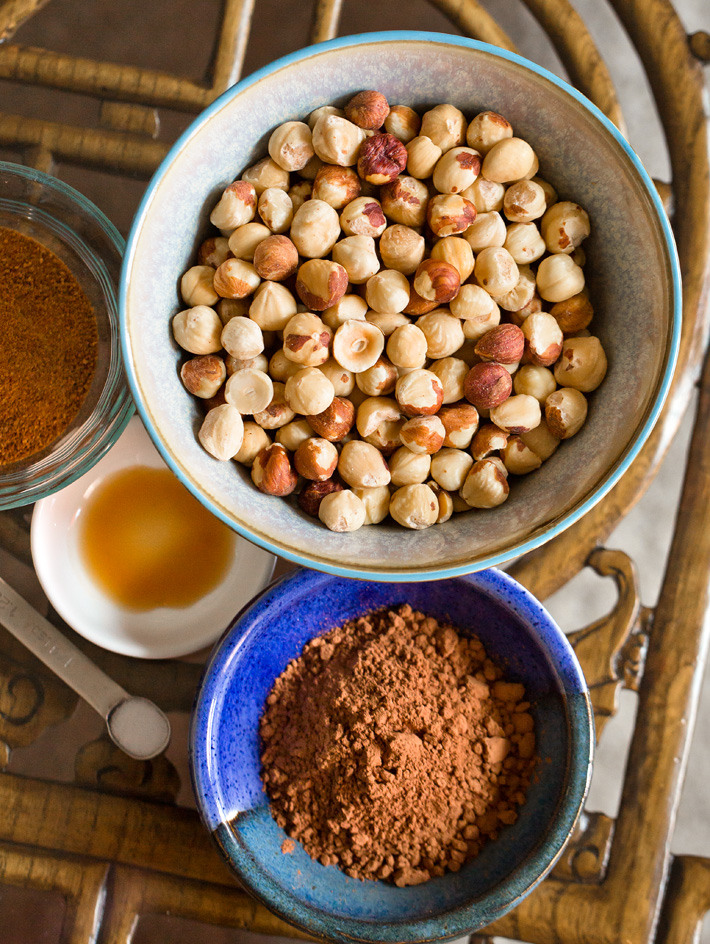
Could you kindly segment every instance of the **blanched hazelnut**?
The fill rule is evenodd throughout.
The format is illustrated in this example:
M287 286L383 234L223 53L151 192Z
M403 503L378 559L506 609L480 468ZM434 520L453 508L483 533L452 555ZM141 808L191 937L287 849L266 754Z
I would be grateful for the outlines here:
M531 180L537 176L539 169L539 160L536 153L534 156L533 163L530 169L525 176L524 179Z
M580 430L586 420L588 408L587 401L582 392L573 387L563 387L550 394L545 401L545 420L550 431L553 435L562 440L571 438Z
M285 387L283 383L273 382L273 394L271 402L265 409L253 415L254 421L261 427L265 429L277 429L291 422L295 417L295 413L287 404L285 398Z
M541 311L528 316L523 323L522 330L526 340L526 348L532 363L546 368L556 362L562 351L563 334L556 320L549 314Z
M337 302L325 310L321 316L323 321L334 333L345 321L352 320L364 320L368 309L366 301L358 295L350 294L346 294Z
M454 448L443 448L433 456L431 462L431 475L435 482L449 492L457 492L462 486L473 463L473 458L467 453L460 449Z
M442 403L445 405L453 403L463 398L464 394L464 382L469 370L468 364L460 358L448 356L434 361L429 369L439 378L442 385L444 394Z
M396 366L385 356L380 356L373 366L353 376L354 376L358 387L363 393L373 397L385 396L394 391L398 375Z
M312 183L306 180L302 180L289 188L287 192L291 199L294 213L307 201L311 199L312 193Z
M502 296L514 289L519 279L519 268L508 252L502 246L485 248L479 254L476 259L474 273L477 283L494 297Z
M553 373L546 367L530 364L526 364L519 369L514 376L513 385L516 394L526 394L534 397L543 405L546 399L557 387Z
M242 444L238 452L233 457L235 461L247 467L251 467L258 453L271 444L268 434L262 428L252 421L245 421L243 424L243 437Z
M253 254L254 267L258 275L263 279L279 282L289 277L296 272L298 265L298 252L294 244L288 237L281 235L272 235L258 243Z
M475 435L471 444L471 453L475 461L488 457L504 448L509 437L508 433L502 430L494 424L490 423L481 427Z
M335 396L333 384L317 367L306 367L288 378L285 385L285 399L291 409L296 413L307 416L321 413L330 406Z
M198 249L197 256L199 266L209 266L215 269L230 255L229 240L223 237L210 237L202 242Z
M494 144L484 158L481 170L482 175L489 180L500 183L506 183L518 181L525 177L533 167L536 156L531 146L525 140L515 137L509 137L501 140Z
M386 486L380 486L371 488L361 487L357 487L353 488L354 494L362 501L365 508L365 525L372 524L377 524L386 518L389 512L390 498L390 489Z
M203 399L208 399L215 395L226 379L226 368L223 360L213 354L208 354L195 357L185 362L182 366L180 373L183 384L190 393Z
M315 435L314 431L306 419L302 418L297 420L294 420L278 429L275 436L275 441L282 445L291 452L295 452L302 443Z
M473 366L467 374L464 385L464 392L467 400L480 410L489 410L502 404L511 395L513 384L511 377L503 364L491 362L483 362Z
M216 307L217 312L223 325L226 325L231 318L239 316L248 316L252 298L246 298L244 299L220 299Z
M419 134L406 143L406 148L408 153L407 168L409 174L414 178L422 180L430 177L443 154L442 149L435 144L429 137Z
M361 182L356 172L349 167L340 167L336 165L325 164L319 170L313 183L312 197L323 201L339 211L361 194Z
M225 358L226 375L230 376L239 370L248 369L255 369L268 374L269 360L264 354L260 354L255 357L243 359L235 358L230 355Z
M489 180L480 175L473 184L463 192L463 196L474 204L477 213L484 213L502 210L504 205L505 185Z
M536 290L529 302L516 312L509 312L509 316L512 323L521 327L527 317L532 314L542 311L542 301ZM521 266L520 269L525 269L529 267Z
M334 209L322 200L311 199L307 201L298 209L294 215L290 231L290 236L300 255L310 258L321 258L331 251L340 234L340 225L337 213Z
M509 397L504 403L490 410L490 417L491 421L508 433L518 434L523 433L535 428L541 421L541 411L539 401L531 396L523 394L517 394Z
M332 442L340 442L348 435L355 422L355 407L350 400L335 396L328 408L318 414L312 414L308 416L308 421L316 434Z
M324 163L315 153L303 168L296 172L301 179L305 179L312 183L315 179L319 170L324 166Z
M393 135L386 133L377 133L362 143L359 153L357 167L359 176L369 183L380 186L389 183L399 176L406 166L408 154L404 145Z
M305 478L312 481L324 481L331 478L337 467L339 457L337 449L332 443L325 439L317 437L311 437L298 446L294 455L294 464L297 472Z
M425 238L411 228L401 224L396 224L386 228L380 239L379 247L383 262L388 269L394 269L406 275L412 274L424 257L425 247Z
M416 530L423 530L435 524L439 515L439 505L437 497L429 486L422 483L408 484L394 492L391 498L389 512L393 519L399 524L405 527Z
M531 179L541 187L545 193L547 205L549 207L558 201L558 195L554 187L548 182L542 179L538 176L533 176Z
M587 329L593 317L593 308L586 294L582 292L554 305L549 313L554 317L563 333L568 334Z
M417 326L425 335L427 342L427 356L434 359L445 358L455 353L464 344L464 336L461 321L444 311L435 311L420 317L417 321Z
M293 205L290 197L286 191L278 188L269 188L263 192L258 201L258 211L261 218L268 227L272 233L279 234L285 233L291 225L294 214Z
M523 180L515 183L507 188L504 200L504 211L507 218L514 223L528 223L543 216L547 207L545 193L542 187L530 180Z
M529 449L530 449L544 461L550 457L555 451L559 445L560 439L552 433L544 417L538 426L534 429L526 433L521 434L520 438Z
M364 400L357 409L357 418L356 423L358 432L363 439L371 435L383 423L396 421L400 419L401 412L396 400L385 397L373 396Z
M273 383L268 374L253 368L247 368L234 372L228 379L225 388L225 400L238 409L240 413L248 415L258 413L265 409L271 402L273 395Z
M384 336L380 330L366 321L354 320L348 320L339 327L334 335L332 352L335 359L340 365L356 374L373 366L384 350Z
M367 321L377 327L381 332L385 338L389 338L397 328L411 323L411 319L404 314L400 313L381 313L373 311L368 311L365 317Z
M466 135L467 123L464 115L459 109L450 104L440 104L424 113L421 128L421 134L428 137L444 152L463 144Z
M371 90L364 90L352 97L345 106L345 114L348 119L360 128L367 130L375 130L381 128L390 111L389 105L384 95L377 91Z
M261 284L255 294L249 309L249 318L257 324L263 331L283 331L290 320L296 314L297 308L296 300L288 289L283 285L277 282L266 281Z
M434 493L437 499L439 508L437 517L436 524L440 524L444 523L450 519L454 511L454 505L452 497L448 492L440 487L437 483L430 479L425 483Z
M519 436L510 436L502 452L502 459L509 473L517 475L524 475L536 470L541 466L542 462L541 458L527 446Z
M210 222L218 229L222 231L231 231L253 219L256 212L257 201L255 187L247 181L235 181L225 189L219 201L210 214Z
M345 206L340 216L340 225L347 236L363 235L375 238L381 235L386 227L387 222L380 202L372 197L362 196L352 201Z
M326 496L334 492L343 490L342 485L331 478L321 482L309 482L299 494L297 499L299 507L306 513L314 517L318 518L321 503Z
M218 295L224 298L244 298L252 295L259 285L261 280L252 263L240 259L229 258L214 271L214 288Z
M344 294L348 286L348 274L344 268L335 261L321 259L309 259L299 267L296 283L296 290L301 300L308 309L315 311L321 311L337 303Z
M259 490L266 494L281 497L287 496L295 490L298 480L298 476L291 463L290 457L286 449L278 443L273 443L262 450L253 460L251 476L254 483Z
M224 404L211 409L206 415L198 434L199 441L205 450L215 458L221 461L226 461L236 456L242 444L244 431L242 418L238 410L228 404Z
M410 175L402 175L391 183L382 187L380 193L381 205L385 215L395 223L413 227L423 226L427 218L427 209L429 198L429 191L424 183ZM377 235L384 231L384 225Z
M329 348L332 338L332 333L320 318L310 312L302 312L292 317L284 328L283 345L284 352L287 358L304 366L316 367L326 362L329 356Z
M479 174L482 160L479 152L471 148L465 147L454 147L444 153L435 166L432 181L435 188L441 193L446 193L450 194L461 193L473 184Z
M484 361L494 361L502 365L513 365L519 363L524 351L524 343L525 339L521 329L515 325L501 324L491 329L478 340L475 349L476 354Z
M412 139L418 135L421 127L421 118L410 106L396 105L391 107L389 114L385 120L385 129L388 133L392 134L405 144L409 143Z
M252 262L256 249L261 242L272 236L271 232L268 227L261 223L255 222L249 222L235 229L230 236L228 242L229 250L235 258Z
M588 393L596 389L601 383L606 375L607 369L607 359L603 348L598 338L591 336L566 339L561 347L561 354L554 370L555 379L560 386L574 388L584 393Z
M263 351L264 347L263 334L258 324L250 318L242 317L234 317L221 330L221 344L229 354L236 358L243 360L255 357Z
M493 327L497 326L500 321L500 311L496 302L482 287L472 284L461 285L458 295L450 303L450 310L454 316L463 320L463 327L465 338L476 339L484 334Z
M590 233L590 223L588 214L582 207L575 203L568 201L562 201L551 206L543 216L541 224L541 232L548 250L552 253L560 253L571 254Z
M318 367L330 381L333 385L335 396L340 397L346 397L351 394L355 386L355 375L350 371L340 365L332 357L323 364Z
M285 383L287 379L301 369L302 365L292 361L287 358L283 350L280 347L272 356L269 361L268 371L273 380L281 383Z
M342 118L346 118L344 110L331 105L324 105L316 109L310 113L307 122L312 132L319 118L334 115Z
M446 262L454 267L458 273L461 284L472 274L474 267L474 256L470 245L463 237L452 236L437 240L430 254L431 259Z
M531 303L536 295L536 281L535 272L527 265L518 266L519 276L518 281L512 290L500 296L496 296L496 303L503 309L510 312L517 312L527 308Z
M410 293L410 286L405 276L396 270L385 269L370 277L366 284L366 299L370 308L381 313L395 313L400 312L406 307Z
M506 237L506 228L505 223L499 212L491 212L479 214L466 232L464 237L474 252L479 253L483 250L490 247L503 247Z
M346 118L328 114L321 116L313 127L312 136L312 141L315 152L324 162L341 166L352 166L356 164L359 149L365 138L365 132Z
M440 380L433 372L423 369L416 369L398 379L395 390L395 395L403 413L409 416L430 415L437 413L443 402L443 388Z
M431 455L427 453L416 453L403 445L391 455L388 460L392 484L398 486L414 485L425 482L429 475L431 464Z
M511 124L501 115L492 111L484 111L475 116L469 124L467 129L466 138L468 145L484 155L488 153L494 145L500 141L513 136L513 130Z
M180 284L180 291L182 299L188 306L192 307L204 305L209 306L213 305L219 300L219 294L215 290L213 284L215 273L215 269L208 265L198 265L190 268L183 274Z
M434 301L441 305L446 303L457 296L460 285L460 276L456 268L448 262L433 258L423 259L417 269L413 282L414 289L420 297L428 301Z
M442 237L450 236L465 232L473 223L476 217L476 210L472 203L459 194L437 194L428 201L426 219L435 236Z
M461 495L471 507L482 509L488 509L496 507L504 502L508 498L509 488L505 471L501 470L500 460L485 458L477 461L471 468L461 489Z
M397 450L401 444L401 429L404 424L404 419L385 421L366 437L366 442L376 447L387 458Z
M297 121L288 121L276 128L271 134L268 144L269 155L278 166L289 172L297 171L303 168L314 155L311 130L307 124Z
M354 284L362 284L379 271L380 265L376 250L374 239L370 236L358 235L347 237L334 245L332 253L333 260L338 263L345 271L350 282Z
M439 416L418 416L406 421L401 428L400 437L404 447L417 454L431 455L437 452L442 448L446 434L445 428ZM394 476L394 471L390 463L394 484L409 484L404 482L397 482Z
M351 532L360 528L365 522L366 513L364 504L350 489L332 491L323 497L319 505L318 515L322 523L332 531L337 532Z
M222 346L221 336L223 325L215 310L202 304L182 311L175 315L172 321L172 329L175 340L183 349L193 354L202 355L215 353L221 350Z
M279 166L275 161L269 157L261 160L244 171L241 179L253 185L257 197L267 189L275 187L285 190L289 190L290 179L288 171Z
M529 264L541 258L545 251L545 244L535 223L515 223L507 228L504 246L518 265Z
M574 262L582 268L586 263L586 253L582 247L577 247L570 255Z
M557 303L564 301L581 292L585 284L584 270L576 264L570 256L562 253L557 253L543 259L539 264L536 277L538 292L544 300Z
M341 477L347 484L356 487L376 487L390 484L390 474L388 466L379 450L368 443L357 440L353 440L343 445L338 464L338 470Z

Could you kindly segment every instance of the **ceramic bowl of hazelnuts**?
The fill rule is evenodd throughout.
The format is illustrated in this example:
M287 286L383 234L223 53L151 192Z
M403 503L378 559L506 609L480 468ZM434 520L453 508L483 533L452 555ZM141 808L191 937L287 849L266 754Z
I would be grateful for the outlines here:
M671 230L655 188L632 149L611 122L577 91L530 61L472 40L440 34L378 33L334 40L281 59L230 89L191 125L155 175L134 222L124 263L121 304L123 348L129 382L148 432L174 472L205 505L245 537L290 560L337 574L384 580L420 580L466 573L503 562L539 546L579 519L612 488L640 450L658 417L672 377L680 333L680 276Z

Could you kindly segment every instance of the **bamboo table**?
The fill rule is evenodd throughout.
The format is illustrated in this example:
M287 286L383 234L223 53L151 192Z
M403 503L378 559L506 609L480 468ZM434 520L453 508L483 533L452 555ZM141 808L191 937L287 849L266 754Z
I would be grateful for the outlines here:
M705 359L710 319L710 189L702 65L710 61L710 34L687 36L669 0L610 0L645 66L664 130L672 166L672 183L658 185L674 224L684 278L684 324L678 370L661 419L636 462L615 489L581 521L541 549L516 562L511 572L543 600L587 566L616 582L619 597L611 613L571 637L592 689L598 736L615 711L622 686L638 692L639 702L617 819L585 812L574 838L551 876L519 907L475 939L499 935L539 944L692 943L710 904L710 858L671 855L670 846L710 634L706 616L710 602L710 362ZM61 944L130 944L141 916L169 913L205 923L291 937L300 936L241 891L219 859L194 810L175 804L180 780L165 756L147 764L129 760L103 736L79 748L73 784L8 773L9 752L31 745L50 725L61 725L73 714L78 698L0 630L0 883L60 893L66 901ZM238 79L246 49L254 0L225 0L210 77L203 83L156 71L89 60L10 43L14 31L47 0L5 0L0 8L0 78L78 92L100 101L99 127L80 127L0 113L0 147L14 148L23 161L51 172L54 160L148 178L167 149L156 140L158 109L195 113ZM671 443L697 384L700 394L680 506L660 598L654 610L641 605L634 565L624 552L604 550L602 542L648 487ZM623 129L623 118L608 71L583 21L567 0L525 0L559 55L572 81ZM201 666L182 661L142 662L106 653L73 635L73 639L130 691L155 699L165 711L188 713ZM431 0L464 34L513 50L510 38L475 0ZM0 514L0 547L30 564L26 511ZM317 0L312 41L328 39L337 33L342 0Z

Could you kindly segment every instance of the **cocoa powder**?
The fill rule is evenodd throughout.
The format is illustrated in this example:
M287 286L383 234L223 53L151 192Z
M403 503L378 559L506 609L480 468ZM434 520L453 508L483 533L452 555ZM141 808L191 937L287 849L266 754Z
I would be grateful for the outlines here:
M337 865L352 877L391 880L400 886L419 884L448 870L456 871L517 818L517 809L524 801L535 763L534 723L522 684L503 680L501 671L488 657L481 642L404 605L396 611L378 611L349 622L308 643L275 682L261 720L263 780L276 821L292 839L300 841L311 856L326 865Z

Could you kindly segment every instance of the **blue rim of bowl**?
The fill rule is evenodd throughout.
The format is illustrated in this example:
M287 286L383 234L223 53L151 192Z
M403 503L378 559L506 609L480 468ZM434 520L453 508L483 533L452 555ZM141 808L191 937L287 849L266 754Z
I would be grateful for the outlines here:
M201 779L196 771L211 767L209 738L217 692L234 653L240 648L251 626L235 631L254 609L262 609L288 585L323 579L322 573L307 569L290 572L265 589L239 612L215 648L206 664L195 699L188 738L191 779L200 815L222 855L252 893L276 914L311 934L334 940L334 924L338 924L337 941L404 942L411 944L456 939L484 927L514 908L544 879L558 860L579 819L589 789L595 745L594 719L587 682L570 642L547 610L527 589L504 571L492 568L461 577L506 606L535 633L557 670L559 682L567 698L574 696L574 705L567 704L569 739L569 772L565 790L558 804L558 816L545 837L527 859L473 905L463 905L438 916L378 925L356 918L331 918L312 906L297 902L285 888L261 870L258 874L258 886L253 880L255 863L248 849L237 836L230 844L231 856L216 838L209 819L224 821L212 784ZM544 636L551 634L564 655L564 665ZM511 893L504 904L495 903L503 884ZM283 907L284 895L289 897L288 911ZM446 934L440 931L445 916ZM211 806L212 816L206 815Z
M198 116L171 148L151 180L134 219L128 239L121 276L119 300L121 341L126 375L139 413L157 449L181 482L217 517L253 543L292 562L338 576L393 582L412 582L460 576L503 564L544 545L581 519L617 484L641 450L657 421L669 391L679 351L682 319L681 273L675 241L668 218L653 182L630 144L603 112L579 91L544 68L514 53L476 40L441 33L412 31L385 31L347 36L303 48L277 60L255 72L226 91ZM647 418L623 456L589 496L552 525L541 525L530 539L480 560L455 565L383 572L336 564L310 558L253 533L250 529L235 522L186 475L175 458L164 445L142 400L140 388L131 357L131 347L126 318L129 276L141 226L162 178L178 154L211 118L242 91L282 68L331 50L368 44L404 41L429 42L475 49L516 64L535 73L571 96L594 116L622 149L637 173L656 211L666 245L671 278L672 324L664 371Z

